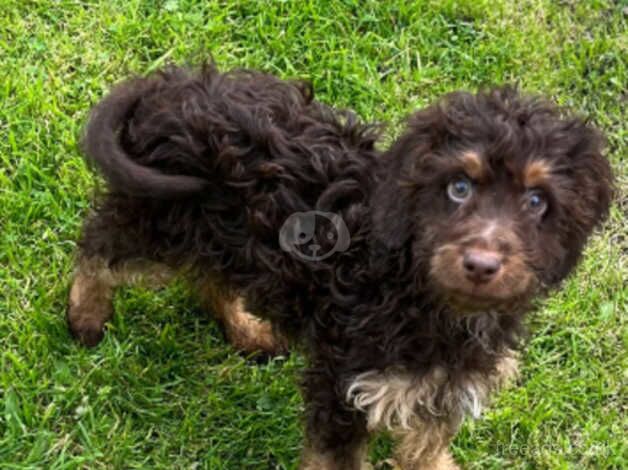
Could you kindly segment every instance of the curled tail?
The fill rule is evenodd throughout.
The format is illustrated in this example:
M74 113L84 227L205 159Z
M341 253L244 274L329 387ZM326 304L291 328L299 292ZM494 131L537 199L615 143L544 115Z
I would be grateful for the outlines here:
M150 92L156 84L150 80L137 79L118 86L93 109L83 140L83 146L88 162L95 164L114 191L138 197L167 199L188 197L201 192L207 188L208 183L205 179L189 175L181 175L165 173L156 168L138 163L125 151L120 142L120 133L143 96Z

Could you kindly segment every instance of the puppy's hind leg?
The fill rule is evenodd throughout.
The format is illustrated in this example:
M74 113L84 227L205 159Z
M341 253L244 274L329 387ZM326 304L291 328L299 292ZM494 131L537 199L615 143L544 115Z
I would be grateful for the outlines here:
M224 327L226 337L235 348L245 353L262 353L272 355L277 355L287 351L287 342L274 331L270 322L263 320L248 312L244 305L244 299L225 286L222 282L212 279L204 279L200 284L198 289L204 309L210 311L213 315Z
M67 313L68 326L72 334L83 344L90 347L97 345L103 339L105 323L113 316L113 308L112 301L116 275L106 265L102 258L83 258L78 263L70 291Z
M137 217L128 217L129 223L119 223L128 204L119 204L113 197L105 201L109 206L104 206L87 219L79 245L79 253L69 296L67 315L68 326L72 334L83 344L91 347L97 345L103 338L105 325L113 315L113 296L115 288L123 285L136 284L142 281L151 286L162 286L172 276L173 271L152 258L150 254L156 251L138 229Z
M95 257L82 257L78 262L70 291L67 315L68 324L72 334L85 346L92 347L98 344L104 336L105 324L113 317L113 296L115 288L124 285L131 285L142 281L153 286L163 285L171 276L172 272L165 267L161 265L141 260L119 263L111 268L105 258Z

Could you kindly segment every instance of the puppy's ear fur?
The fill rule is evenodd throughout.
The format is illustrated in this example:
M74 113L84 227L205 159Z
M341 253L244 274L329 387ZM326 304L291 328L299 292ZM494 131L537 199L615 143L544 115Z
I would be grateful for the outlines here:
M383 242L386 247L392 249L400 248L411 236L413 225L410 215L412 214L410 201L407 194L402 194L404 189L400 186L398 177L401 172L401 158L394 160L396 153L391 150L387 156L381 158L389 161L388 175L384 176L374 194L373 215L374 234L379 241Z
M441 107L433 106L412 115L407 121L406 131L394 142L392 146L380 159L380 171L379 185L375 192L375 201L373 209L373 220L375 236L389 248L394 249L399 248L413 237L415 226L415 193L417 188L413 181L420 160L429 154L431 150L439 146L445 137L445 129L443 128L442 111Z
M570 191L560 195L562 200L559 226L567 238L566 243L570 248L568 257L556 267L555 278L559 280L563 278L574 268L578 261L585 243L595 228L607 218L614 190L612 172L609 162L604 155L605 140L602 133L582 119L576 118L562 122L559 128L554 131L552 136L561 138L565 146L563 150L566 157L562 176L568 178Z
M606 219L613 194L612 172L609 162L604 156L605 139L601 132L584 121L579 119L565 122L564 132L571 134L573 139L567 153L576 183L580 188L581 201L574 201L573 210L573 215L587 234L591 232L593 228Z

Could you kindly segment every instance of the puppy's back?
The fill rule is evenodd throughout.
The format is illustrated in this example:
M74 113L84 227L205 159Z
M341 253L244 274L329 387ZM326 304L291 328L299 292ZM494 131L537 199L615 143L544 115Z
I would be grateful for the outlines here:
M129 80L117 86L93 110L83 141L84 152L87 158L104 176L111 190L132 196L162 199L184 198L205 192L217 171L244 150L259 147L260 152L267 152L269 143L284 140L287 134L300 132L296 127L297 117L312 100L311 88L303 82L287 82L263 73L243 70L220 74L212 64L196 72L173 67L144 78Z

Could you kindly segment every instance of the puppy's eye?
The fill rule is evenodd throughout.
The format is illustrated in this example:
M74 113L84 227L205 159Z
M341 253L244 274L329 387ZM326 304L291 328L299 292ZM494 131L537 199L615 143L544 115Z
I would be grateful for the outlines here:
M471 181L467 178L463 176L459 176L450 181L447 187L447 194L450 199L455 202L460 204L464 202L471 196L472 192L472 185Z
M541 192L537 190L533 190L526 195L526 199L525 204L528 211L538 216L542 216L547 210L548 204L546 196Z

